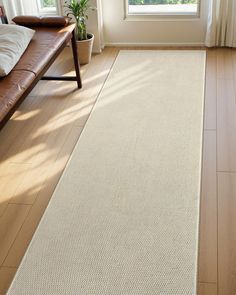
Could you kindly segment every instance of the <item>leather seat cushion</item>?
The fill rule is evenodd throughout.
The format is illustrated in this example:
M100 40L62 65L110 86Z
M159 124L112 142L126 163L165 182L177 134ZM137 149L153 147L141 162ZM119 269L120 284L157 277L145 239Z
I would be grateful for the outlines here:
M70 25L63 28L40 28L42 27L33 28L36 32L27 49L14 69L19 70L25 70L33 72L37 76L48 63L51 59L57 52L59 47L65 42L70 40L70 35L74 28L74 25Z
M0 95L0 122L14 105L15 105L22 95L35 79L35 74L32 73L27 71L17 71L13 70L9 75L3 78L0 78L0 90L1 88Z

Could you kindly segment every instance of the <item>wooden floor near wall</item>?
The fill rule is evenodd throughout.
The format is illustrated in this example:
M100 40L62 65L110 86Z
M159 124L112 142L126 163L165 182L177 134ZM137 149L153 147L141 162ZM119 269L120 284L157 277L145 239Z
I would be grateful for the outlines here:
M40 82L20 107L0 133L0 295L4 295L16 271L44 211L77 141L119 51L119 48L106 48L102 54L93 56L92 62L86 66L82 67L83 89L77 92L75 82ZM207 51L206 87L205 119L204 134L204 151L202 189L199 260L199 282L198 295L236 295L236 289L236 118L236 51L228 49L215 49ZM70 49L66 48L50 71L59 74L73 75L73 70Z

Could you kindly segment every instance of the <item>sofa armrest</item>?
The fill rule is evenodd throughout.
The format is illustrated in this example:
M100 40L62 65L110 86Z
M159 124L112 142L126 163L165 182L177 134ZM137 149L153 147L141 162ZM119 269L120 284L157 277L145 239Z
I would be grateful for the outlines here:
M69 24L69 23L71 19L67 17L57 16L17 16L13 18L12 21L18 25L20 25L28 27L63 27Z

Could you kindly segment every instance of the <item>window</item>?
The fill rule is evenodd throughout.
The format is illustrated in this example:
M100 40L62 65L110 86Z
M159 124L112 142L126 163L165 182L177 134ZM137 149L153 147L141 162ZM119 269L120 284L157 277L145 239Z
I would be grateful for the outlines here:
M45 14L50 15L57 14L58 12L58 5L57 0L37 0L39 14Z
M199 9L199 1L201 0L127 0L127 8L128 15L198 15Z

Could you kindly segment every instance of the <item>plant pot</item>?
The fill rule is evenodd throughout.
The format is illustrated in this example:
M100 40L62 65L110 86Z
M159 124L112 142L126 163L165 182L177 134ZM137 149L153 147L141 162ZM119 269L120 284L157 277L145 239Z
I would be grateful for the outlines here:
M88 39L86 40L77 41L78 56L80 64L82 65L87 64L90 62L92 53L93 43L94 39L94 35L92 34L87 34Z

